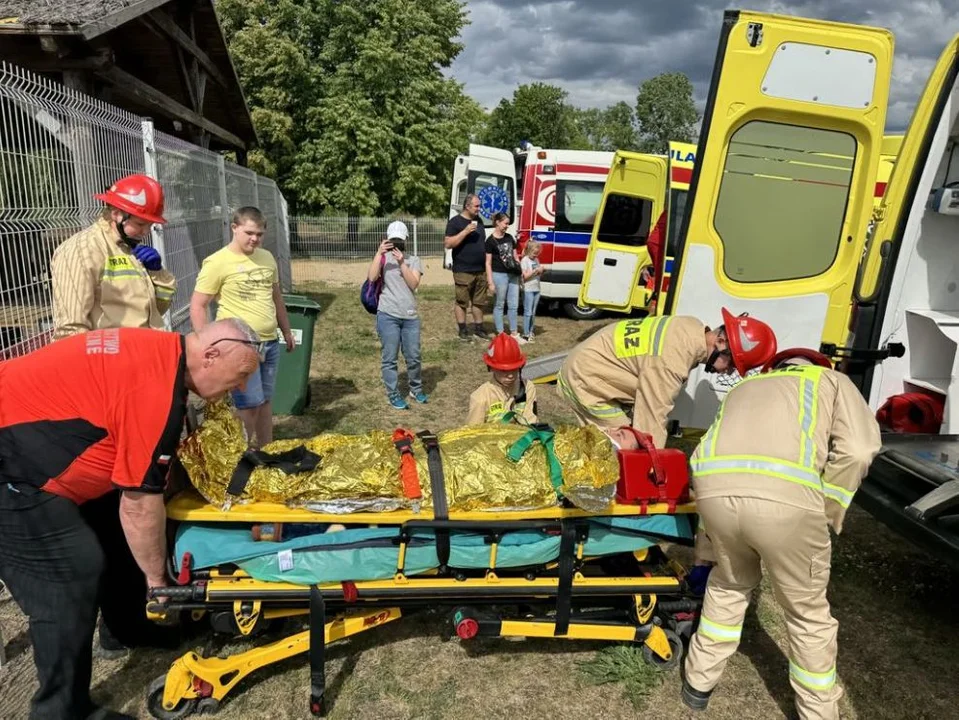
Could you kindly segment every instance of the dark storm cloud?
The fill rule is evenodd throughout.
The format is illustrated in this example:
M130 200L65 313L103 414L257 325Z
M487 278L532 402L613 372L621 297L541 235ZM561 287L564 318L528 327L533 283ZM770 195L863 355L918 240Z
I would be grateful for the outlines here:
M574 105L602 107L623 99L633 104L639 83L663 71L682 71L692 80L698 106L702 107L708 90L724 8L737 5L701 0L583 0L514 2L509 0L470 1L467 6L472 24L462 34L466 48L451 71L484 106L494 107L502 97L510 97L517 85L538 80L566 88ZM959 29L959 3L955 0L919 0L908 4L898 0L758 0L749 4L752 9L890 28L895 34L895 55L887 130L904 129L915 101L941 50Z

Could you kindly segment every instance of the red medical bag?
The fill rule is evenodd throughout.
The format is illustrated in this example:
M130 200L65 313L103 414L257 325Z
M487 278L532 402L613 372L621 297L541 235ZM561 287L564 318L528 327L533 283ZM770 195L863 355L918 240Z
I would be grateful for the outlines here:
M650 435L627 428L634 433L640 447L635 450L620 450L618 454L620 467L620 477L617 487L617 501L624 504L637 504L641 506L641 511L644 515L650 503L667 503L670 512L674 512L677 504L689 502L689 486L688 461L684 452L678 449L656 449Z

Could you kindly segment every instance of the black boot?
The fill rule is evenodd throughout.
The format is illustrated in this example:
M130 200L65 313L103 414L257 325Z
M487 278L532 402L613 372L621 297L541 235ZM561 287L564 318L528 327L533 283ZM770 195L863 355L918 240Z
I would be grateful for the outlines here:
M94 648L94 657L110 660L120 659L128 654L130 649L119 641L100 618L99 627L99 639Z
M702 711L706 709L711 695L711 691L707 692L702 692L695 689L684 681L682 687L682 701L687 707L695 711Z

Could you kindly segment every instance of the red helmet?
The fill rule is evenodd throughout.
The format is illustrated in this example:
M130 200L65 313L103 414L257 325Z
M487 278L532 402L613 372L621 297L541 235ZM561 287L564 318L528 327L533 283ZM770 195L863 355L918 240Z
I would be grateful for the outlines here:
M489 367L495 370L504 371L518 370L526 364L526 357L522 352L516 339L507 333L503 332L494 337L484 354L484 360Z
M798 357L807 359L813 364L832 369L833 365L829 357L817 351L806 348L791 348L779 352L776 355L766 362L762 369L763 373L769 372L787 360Z
M164 204L164 196L162 188L156 180L144 174L134 174L122 178L115 182L106 192L95 195L95 198L132 216L153 223L162 224L166 222L163 216Z
M766 323L746 315L734 316L725 308L721 309L726 336L733 363L740 376L745 377L750 369L763 366L777 351L777 341L773 331Z

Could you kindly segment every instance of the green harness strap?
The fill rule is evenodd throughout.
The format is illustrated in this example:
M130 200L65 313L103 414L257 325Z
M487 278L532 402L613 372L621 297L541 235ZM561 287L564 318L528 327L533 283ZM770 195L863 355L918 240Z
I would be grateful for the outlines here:
M507 455L512 462L518 462L535 443L540 443L545 450L550 472L550 481L556 493L558 498L562 499L561 488L563 484L563 478L562 467L556 456L553 445L554 437L554 431L540 429L527 424L529 431L509 448Z

